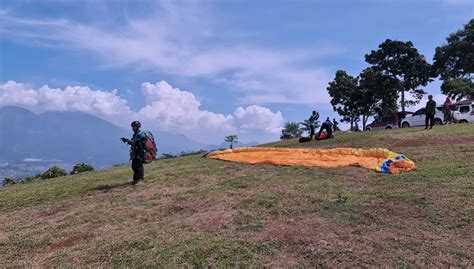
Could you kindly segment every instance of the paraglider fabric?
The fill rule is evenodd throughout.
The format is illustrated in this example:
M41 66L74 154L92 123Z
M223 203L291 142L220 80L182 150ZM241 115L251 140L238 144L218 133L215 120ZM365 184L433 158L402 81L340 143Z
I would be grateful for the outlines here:
M384 173L397 174L401 172L415 170L416 166L414 162L404 156L382 148L361 149L355 148L314 149L273 148L267 147L252 147L250 148L239 148L231 150L216 151L208 154L208 158L244 163L257 164L269 164L277 166L310 166L328 168L334 168L348 166L358 166L378 171Z

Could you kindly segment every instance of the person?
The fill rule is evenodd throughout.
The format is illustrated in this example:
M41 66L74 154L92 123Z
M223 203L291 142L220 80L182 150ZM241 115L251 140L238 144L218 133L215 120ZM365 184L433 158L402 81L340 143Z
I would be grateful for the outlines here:
M132 139L130 140L126 138L120 138L123 142L131 146L130 151L130 159L132 162L131 166L133 171L133 179L132 184L135 185L141 182L143 182L144 178L144 165L143 167L144 159L146 137L140 130L142 124L138 121L132 121L131 125L133 133Z
M336 132L338 128L338 126L337 128L338 123L334 117L333 119L333 131Z
M428 99L429 99L427 103L426 102L425 112L426 116L425 121L425 129L429 129L428 128L429 125L431 130L434 124L434 118L436 110L436 103L433 99L433 96L429 94Z
M452 106L452 102L449 96L447 96L445 101L443 105L443 110L444 118L445 122L451 124L452 122L452 114L451 110Z
M333 137L332 132L332 128L333 124L330 119L331 118L327 117L326 121L323 122L319 131L316 138L317 140L321 135L322 131L325 130L327 134L326 138L331 138Z
M314 126L319 117L319 113L315 111L312 111L312 114L308 120L309 121L310 133L310 139L314 139L313 138L315 132L315 128Z

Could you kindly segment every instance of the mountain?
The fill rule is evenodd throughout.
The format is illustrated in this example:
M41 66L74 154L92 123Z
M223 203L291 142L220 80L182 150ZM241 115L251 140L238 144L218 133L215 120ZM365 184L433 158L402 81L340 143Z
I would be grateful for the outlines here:
M128 146L123 144L118 138L122 137L131 137L131 131L116 126L106 121L84 113L74 112L47 112L40 114L35 114L25 109L17 107L1 107L0 112L0 160L20 161L26 159L54 160L73 163L84 162L102 165L108 165L128 162ZM193 141L184 136L155 131L154 133L159 153L178 153L182 151L188 151L202 149L206 149L208 145Z

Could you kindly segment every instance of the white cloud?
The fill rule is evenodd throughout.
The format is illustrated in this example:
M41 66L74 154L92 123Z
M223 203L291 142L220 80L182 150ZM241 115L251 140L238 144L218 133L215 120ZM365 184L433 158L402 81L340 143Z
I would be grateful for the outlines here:
M16 40L56 46L88 52L100 58L105 65L112 68L121 67L131 67L139 69L156 70L184 77L205 77L230 88L233 93L241 97L239 103L244 105L276 103L317 104L329 106L326 86L331 77L327 71L321 68L305 67L305 61L318 59L326 56L340 53L342 49L332 44L326 44L305 49L282 49L253 45L251 41L236 41L229 44L223 41L236 30L224 28L225 23L214 21L218 16L200 2L188 1L181 2L171 1L164 1L150 9L146 17L129 15L124 23L118 25L78 22L62 19L34 19L22 18L8 14L0 14L3 24L0 28L1 32Z
M142 120L144 128L183 134L194 140L206 143L220 143L226 135L235 134L239 136L242 141L254 141L263 142L277 140L283 124L283 118L281 112L273 112L267 108L254 105L246 107L238 107L233 114L226 115L220 114L201 109L201 102L190 92L174 88L164 81L154 84L147 82L143 83L141 88L145 101L145 106L138 111L132 111L126 100L117 95L117 90L107 91L93 90L88 87L78 86L68 86L63 89L51 88L46 85L34 90L24 84L9 81L0 85L0 106L17 106L29 109L36 112L53 111L71 111L87 113L109 121L127 129L131 120Z
M201 103L192 93L175 88L164 81L153 84L147 82L142 84L142 93L144 94L147 105L138 112L138 118L143 119L144 122L150 125L157 125L159 129L170 130L174 130L177 132L202 141L206 141L210 143L219 141L225 136L231 134L236 134L245 140L250 141L268 141L277 139L283 124L283 118L281 112L274 113L268 109L260 106L238 107L234 113L229 115L220 114L200 109Z

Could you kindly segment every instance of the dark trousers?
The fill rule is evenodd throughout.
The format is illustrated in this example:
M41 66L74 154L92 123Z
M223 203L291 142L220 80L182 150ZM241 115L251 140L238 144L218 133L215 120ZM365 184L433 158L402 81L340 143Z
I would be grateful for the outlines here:
M446 123L450 122L448 123L452 123L452 117L451 110L448 108L444 108L443 110L444 116L444 120Z
M425 128L428 128L429 125L431 129L432 128L434 124L434 115L436 114L432 113L428 113L426 114L425 123Z
M133 181L137 181L145 179L144 178L144 170L143 161L140 159L135 158L133 159L132 160L132 169L134 173L133 176Z
M332 129L330 125L326 123L323 123L318 133L316 138L319 138L323 130L326 130L327 134L327 138L333 137L332 136Z
M314 135L315 131L314 125L311 124L310 127L310 139L312 139Z

